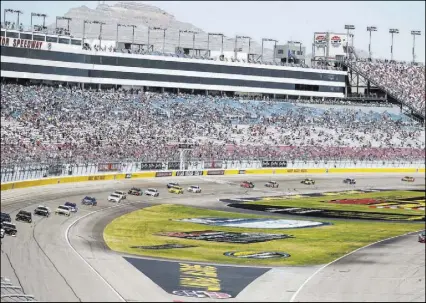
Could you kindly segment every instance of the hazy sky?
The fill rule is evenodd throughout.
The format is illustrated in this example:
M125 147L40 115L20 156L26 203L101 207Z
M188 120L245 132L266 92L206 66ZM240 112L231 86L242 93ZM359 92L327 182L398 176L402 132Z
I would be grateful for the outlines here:
M259 42L262 37L277 39L283 45L289 40L301 41L310 53L314 31L331 31L344 34L344 24L355 24L355 47L368 51L369 36L366 30L367 26L378 26L378 31L373 33L372 48L374 57L389 58L391 39L388 28L397 28L401 33L394 38L394 59L412 61L412 49L413 37L410 30L420 30L422 35L416 37L416 61L425 62L425 1L396 1L312 2L295 2L243 1L239 2L217 1L206 2L166 1L140 1L158 7L175 16L177 20L190 23L208 32L221 32L230 37L237 35L250 36ZM19 9L25 12L21 17L22 23L30 25L30 12L43 13L48 15L48 24L53 23L56 16L63 16L70 8L85 5L94 9L99 1L1 1L2 12L5 8ZM111 4L118 1L106 1Z

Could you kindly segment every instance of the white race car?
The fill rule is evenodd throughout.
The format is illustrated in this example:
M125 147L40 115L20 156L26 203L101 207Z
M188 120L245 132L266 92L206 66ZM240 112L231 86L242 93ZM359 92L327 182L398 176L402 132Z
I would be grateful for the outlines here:
M188 187L187 191L190 192L197 193L201 193L201 189L200 187L195 185L190 185L192 186Z
M71 212L71 211L70 207L64 205L60 205L55 211L55 214L65 215L66 216L70 216Z
M123 198L122 195L118 194L114 192L115 193L110 194L108 197L108 202L112 202L119 203L121 202Z
M159 195L159 193L157 189L149 188L144 192L145 195L154 197L158 197Z

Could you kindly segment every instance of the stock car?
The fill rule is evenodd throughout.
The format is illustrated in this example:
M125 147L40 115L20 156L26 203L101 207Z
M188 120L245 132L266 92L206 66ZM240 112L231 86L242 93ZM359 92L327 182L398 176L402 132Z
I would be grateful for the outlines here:
M110 202L120 203L122 200L123 199L121 195L114 192L115 193L110 194L107 199L109 203Z
M4 238L5 231L2 227L0 230L0 238Z
M121 195L121 196L123 200L127 198L127 194L123 191L117 190L113 193L116 194Z
M46 207L42 206L38 206L34 211L34 215L38 215L46 217L49 217L50 213L48 209Z
M69 207L71 212L77 212L78 210L77 204L72 202L65 202L64 206L65 206Z
M97 201L96 198L88 196L85 196L82 200L81 204L84 205L88 205L95 206L97 205Z
M4 234L14 236L16 235L17 231L16 225L9 222L4 222L2 223L1 224L1 229L5 230L4 231Z
M356 180L355 179L347 178L343 180L343 183L348 184L356 184Z
M24 222L31 223L32 221L32 213L24 210L20 210L17 214L15 218L15 221L26 221Z
M179 183L173 182L171 182L166 185L168 189L172 188L173 187L179 187L180 186Z
M9 214L1 212L1 221L0 223L7 222L11 222L11 218Z
M278 188L279 186L279 184L275 181L269 181L264 185L265 187Z
M414 182L415 180L415 178L414 177L406 176L402 178L401 181L408 182Z
M64 205L60 205L60 207L59 205L55 211L55 214L58 215L58 214L61 215L70 216L71 212L70 208L69 207Z
M307 178L303 180L302 179L301 183L307 185L314 185L315 183L315 181L313 179Z
M253 188L256 186L250 181L243 181L240 185L240 187L247 188Z
M199 186L191 185L192 186L188 187L187 191L190 192L197 193L201 193L201 188Z
M128 192L129 195L134 195L139 196L143 195L143 191L140 188L132 187Z
M425 243L425 239L426 235L425 231L421 232L418 236L418 242L423 243Z
M149 188L144 192L145 195L154 197L158 197L159 195L159 193L157 189Z
M182 187L178 186L175 186L168 189L169 193L182 194L184 193L184 191Z

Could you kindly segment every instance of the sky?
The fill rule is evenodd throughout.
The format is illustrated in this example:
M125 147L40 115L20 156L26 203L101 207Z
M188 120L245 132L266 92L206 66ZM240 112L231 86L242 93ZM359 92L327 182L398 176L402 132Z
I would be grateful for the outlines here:
M368 51L369 36L366 30L367 26L376 26L379 30L373 33L371 46L374 58L390 58L391 35L389 33L390 28L399 29L399 34L394 36L394 60L412 61L413 37L410 30L421 30L421 36L416 36L416 61L425 62L425 1L349 1L345 2L333 1L282 1L143 1L139 1L144 3L156 6L175 16L177 20L190 23L208 32L221 32L230 37L237 35L250 36L260 43L262 37L276 39L283 45L289 40L300 41L310 50L312 45L314 32L329 31L337 33L345 33L344 24L355 25L354 36L354 44L356 48ZM47 24L54 23L56 16L62 16L71 8L85 5L90 8L95 8L99 1L1 1L2 12L5 8L22 10L21 22L30 25L30 12L48 14ZM106 1L106 3L113 4L118 1Z

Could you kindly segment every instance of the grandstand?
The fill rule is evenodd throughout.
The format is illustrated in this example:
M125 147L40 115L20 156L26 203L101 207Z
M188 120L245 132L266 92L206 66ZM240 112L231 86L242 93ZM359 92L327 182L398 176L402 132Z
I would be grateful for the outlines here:
M182 36L179 42L175 40L181 30L202 31L192 25L180 22L161 10L136 3L119 3L112 6L100 5L94 11L84 7L73 9L65 15L72 18L70 31L74 40L80 43L61 45L59 36L36 33L44 39L38 50L25 42L22 33L35 40L36 34L17 30L2 29L2 52L1 155L2 167L26 163L96 163L108 161L171 161L180 159L176 142L182 142L188 138L198 144L190 156L191 161L256 159L309 160L424 160L425 154L424 106L425 100L424 66L376 61L366 61L360 58L337 60L332 67L326 66L321 70L303 65L285 64L268 64L263 58L260 65L238 60L227 62L212 61L208 56L188 57L175 56L176 46L190 41ZM120 39L142 44L146 41L146 28L154 26L168 26L165 51L175 55L153 52L124 53L114 47L116 52L103 48L87 49L83 43L83 20L105 22L102 33L104 41L118 36L118 22L137 22L136 38L129 36L129 28L120 29ZM348 73L354 72L362 76L369 87L373 84L378 88L373 94L350 96ZM96 39L100 32L91 23L85 30L85 39ZM165 41L152 38L154 49L161 49L160 45ZM224 39L223 48L234 47L234 40ZM217 49L223 46L213 39L210 48ZM259 52L259 45L252 43L254 52ZM8 37L9 32L18 35ZM205 43L201 38L197 43Z

